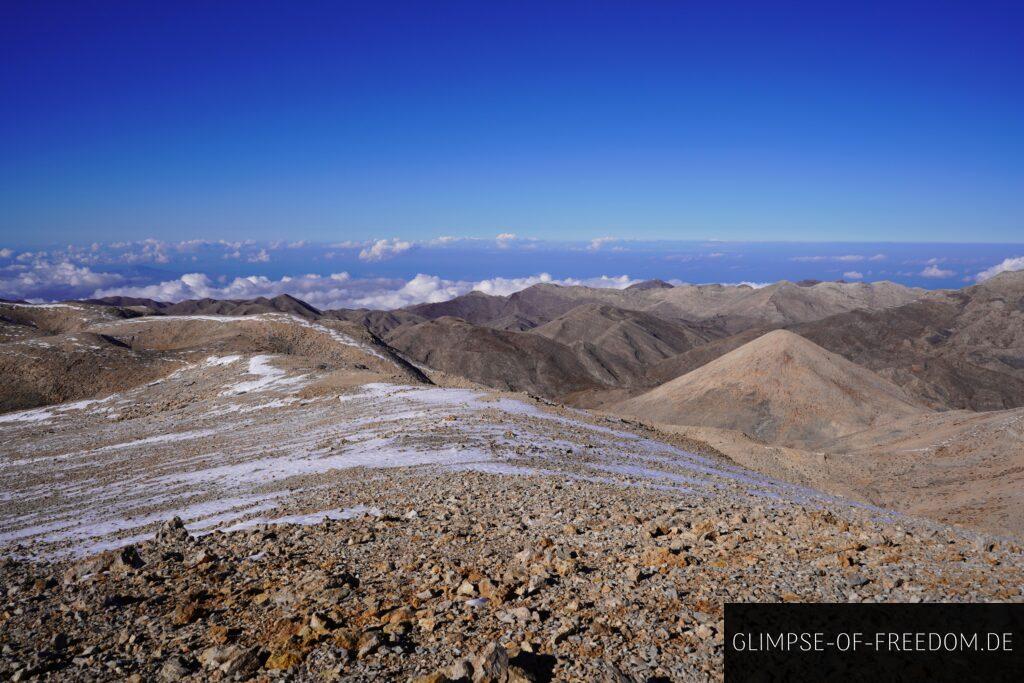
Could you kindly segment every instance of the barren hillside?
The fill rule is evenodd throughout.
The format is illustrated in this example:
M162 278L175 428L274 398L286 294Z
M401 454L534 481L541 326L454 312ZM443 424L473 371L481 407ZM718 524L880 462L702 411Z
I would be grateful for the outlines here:
M389 344L413 361L496 389L527 392L551 398L563 397L574 392L592 390L600 386L577 357L568 347L539 335L499 330L473 325L456 318L445 317L411 326L397 328L385 338Z
M2 415L5 440L0 449L0 542L7 560L0 565L0 607L5 615L0 675L17 678L36 675L75 680L204 680L261 677L320 682L325 674L349 681L458 679L462 672L487 670L523 680L688 680L720 677L724 631L722 604L728 601L846 601L1019 600L1024 571L1018 546L859 505L740 468L695 441L667 442L637 425L510 395L384 382L370 370L326 368L323 353L197 353L194 360L162 380L94 400ZM182 344L184 337L157 330L157 324L201 332L204 321L162 318L137 338L149 344ZM218 323L229 326L262 324L258 316ZM280 323L306 329L307 321L286 316ZM225 338L207 336L212 347L224 350Z
M921 300L900 307L876 311L858 311L791 328L796 332L822 346L881 374L938 407L994 410L1024 406L1024 275L1024 271L1004 273L984 283L960 290L934 292Z
M611 408L614 412L663 423L715 427L738 430L764 441L793 446L807 446L868 428L899 417L918 414L927 410L896 385L790 332L779 330L762 336L699 368L646 393Z
M533 329L531 333L543 336L571 348L590 373L601 382L614 386L629 387L642 383L646 369L652 365L690 349L702 345L715 336L715 331L699 325L666 321L646 313L617 308L606 304L584 304L546 324Z
M671 285L635 286L621 290L539 284L506 297L492 296L474 292L446 302L414 306L404 310L428 318L455 316L476 324L495 327L513 320L522 325L539 326L551 321L579 306L590 304L603 304L623 309L645 312L668 321L702 321L731 334L756 325L782 325L816 320L840 313L863 308L878 310L907 303L923 296L924 291L888 282L866 283L823 282L805 286L783 281L763 288L720 285Z

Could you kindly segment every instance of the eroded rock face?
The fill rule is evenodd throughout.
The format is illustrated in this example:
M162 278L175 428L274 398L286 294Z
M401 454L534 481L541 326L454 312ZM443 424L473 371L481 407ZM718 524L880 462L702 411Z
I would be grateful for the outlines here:
M54 563L8 559L0 568L0 613L5 615L0 676L45 674L74 680L246 680L251 678L300 680L539 681L556 679L630 681L662 677L675 681L721 676L724 601L846 601L1021 600L1024 569L1019 546L903 519L878 517L857 508L808 506L769 499L730 499L558 477L504 477L467 471L458 477L426 471L394 470L352 477L343 490L319 491L317 503L350 507L362 502L383 506L382 512L308 525L265 525L239 531L193 536L182 553L168 552L168 539L182 545L188 532L174 519L160 527L159 539L80 560ZM59 576L78 577L67 584L53 579Z

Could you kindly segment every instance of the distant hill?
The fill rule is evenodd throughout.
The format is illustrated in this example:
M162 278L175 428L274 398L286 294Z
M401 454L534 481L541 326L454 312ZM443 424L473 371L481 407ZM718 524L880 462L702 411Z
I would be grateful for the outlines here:
M303 301L287 294L283 294L270 299L263 297L245 300L223 300L205 299L185 301L163 308L162 312L168 315L192 315L197 314L242 316L273 312L287 313L310 319L318 318L321 314L319 310Z
M493 296L477 291L473 291L467 294L442 302L421 304L408 307L403 310L426 319L434 319L447 316L457 317L474 324L485 324L502 316L507 306L507 297Z
M625 289L595 288L538 284L506 297L495 296L474 292L445 302L408 307L404 310L425 318L454 316L475 324L502 329L525 329L545 324L579 306L590 304L604 304L627 310L640 311L669 321L704 322L720 328L723 333L735 333L751 327L770 325L777 326L810 321L861 308L877 309L905 304L922 296L924 291L889 282L863 283L824 282L813 284L797 284L783 281L763 288L720 285L673 285L654 279Z
M636 283L626 288L626 290L642 291L656 289L671 289L673 285L657 278Z
M237 316L276 312L289 313L313 320L322 314L318 309L297 298L287 294L282 294L272 298L260 297L252 299L223 300L207 298L170 303L143 298L115 296L84 300L77 303L128 308L141 308L148 309L152 312L167 315L230 315Z
M899 307L872 311L856 311L801 325L793 326L792 330L822 346L881 374L937 407L994 410L1024 406L1024 275L1023 271L1004 273L986 282L963 289L932 292L920 300Z
M540 335L494 329L473 325L452 316L395 329L386 339L390 345L416 362L496 389L527 392L548 397L564 397L575 392L592 390L600 386L569 348Z
M120 296L109 296L100 298L81 300L80 303L87 304L120 307L137 307L146 308L156 311L165 309L173 304L147 298Z
M927 412L926 408L906 394L901 388L867 370L788 331L778 330L764 335L677 379L613 407L613 412L668 424L695 425L738 430L764 441L792 446L805 447L878 425L898 418Z
M396 310L392 311L365 309L337 309L325 312L324 317L353 322L362 325L379 337L383 338L394 329L406 325L411 325L423 322L426 318L405 310Z
M696 324L667 321L644 312L619 308L606 304L591 303L578 306L554 320L532 330L531 334L540 335L569 347L593 376L603 382L617 386L628 387L642 383L647 367L706 343L715 333Z
M875 372L904 388L907 392L940 409L1003 410L1024 406L1024 272L1007 272L988 281L959 290L938 290L901 306L850 311L814 321L787 325L786 329ZM646 376L649 384L657 385L691 371L735 349L778 326L755 327L684 352L653 365Z

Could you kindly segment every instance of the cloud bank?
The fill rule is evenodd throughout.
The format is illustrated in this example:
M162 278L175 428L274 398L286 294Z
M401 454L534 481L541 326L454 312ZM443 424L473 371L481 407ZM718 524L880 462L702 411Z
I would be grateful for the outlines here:
M832 261L844 263L849 263L865 261L880 261L887 258L886 254L879 253L870 256L857 254L835 255L826 255L796 256L790 257L790 260L797 262L809 262L811 263Z
M447 300L474 291L505 296L539 283L614 288L624 288L638 281L624 275L577 279L573 278L557 279L546 273L517 278L497 277L478 281L448 280L433 275L419 274L409 280L382 278L353 278L346 271L324 276L312 274L274 279L256 275L236 278L223 284L202 273L193 273L152 285L107 287L92 292L92 297L127 296L174 302L195 298L244 299L290 294L320 309L353 308L392 309L420 303L434 303Z
M995 265L978 273L974 278L979 282L983 282L999 274L1004 272L1024 270L1024 256L1005 258L1001 263Z
M1024 269L1024 254L1006 258L1006 246L874 245L755 244L712 242L653 242L598 234L573 242L553 242L496 230L482 237L444 235L421 239L393 237L364 240L341 239L332 242L193 239L174 241L152 239L27 247L0 244L0 297L44 301L92 297L97 292L114 292L170 300L203 296L244 298L290 293L321 307L351 306L390 307L454 297L475 290L504 295L538 282L619 286L632 278L558 279L543 273L614 272L673 281L761 284L770 280L805 278L827 280L842 277L849 281L892 279L916 286L935 287L954 277L981 282L1007 270ZM491 277L496 272L534 275L507 278Z
M78 265L66 260L53 261L43 256L33 255L30 259L20 259L16 263L0 268L0 296L15 299L51 299L87 296L98 288L107 287L124 281L124 277L115 273L97 272L86 266Z

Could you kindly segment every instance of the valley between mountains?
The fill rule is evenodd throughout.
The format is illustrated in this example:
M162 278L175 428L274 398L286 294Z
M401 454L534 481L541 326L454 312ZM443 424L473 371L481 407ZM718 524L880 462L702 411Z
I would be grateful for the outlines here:
M784 282L762 288L648 282L621 290L538 285L505 298L480 294L392 311L316 309L294 298L170 303L124 298L44 304L0 302L0 544L3 548L0 677L90 680L719 680L725 601L843 601L1022 600L1024 521L1024 273L1006 273L963 290L925 291L890 283Z

